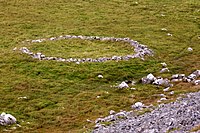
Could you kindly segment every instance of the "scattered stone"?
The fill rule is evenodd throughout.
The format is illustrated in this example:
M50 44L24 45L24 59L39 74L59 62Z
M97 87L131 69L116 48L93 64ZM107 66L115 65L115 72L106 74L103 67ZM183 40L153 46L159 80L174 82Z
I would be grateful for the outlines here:
M162 28L161 31L167 31L167 29L166 28Z
M161 14L162 17L165 17L167 15Z
M76 64L80 64L80 62L76 62ZM64 61L65 61L65 60L64 59Z
M174 85L170 83L170 82L171 81L166 78L164 79L161 77L156 78L152 75L154 74L148 74L147 77L142 78L141 81L143 84L150 84L166 87L171 87Z
M190 52L194 50L190 47L189 46L187 50Z
M165 92L169 91L170 87L168 87L162 90Z
M125 88L129 88L129 85L125 82L123 81L122 83L118 85L118 88L122 89Z
M16 126L21 127L23 127L19 124L16 124Z
M200 77L200 70L197 70L195 71L188 76L183 78L183 81L188 82L195 82L196 79Z
M171 82L180 82L184 79L172 79Z
M161 69L160 73L170 72L169 71L169 69L168 68L164 68L162 69Z
M167 33L168 36L174 36L170 33Z
M114 121L108 126L103 125L99 125L98 127L93 130L93 133L140 133L138 132L145 133L164 133L174 129L173 132L176 133L184 133L189 132L195 127L199 125L200 121L200 92L195 92L197 93L190 93L186 95L180 100L166 104L161 104L152 111L144 114L143 115L127 117L126 119L118 120ZM160 102L162 101L157 101Z
M20 48L20 50L22 53L29 54L31 53L28 48L24 47Z
M163 65L161 66L165 68L166 66L167 68L167 64L164 62L159 64Z
M168 100L164 97L160 99L160 101L164 101Z
M114 115L116 112L114 110L110 110L109 114L112 115Z
M17 121L15 117L10 114L7 114L3 112L0 116L0 125L6 126L7 125L11 125L15 123L17 122L15 121Z
M85 121L92 123L92 121L88 119Z
M98 78L103 78L103 75L98 75Z
M136 90L136 88L129 88L132 90Z
M172 75L171 80L171 82L179 82L183 81L184 77L185 79L185 74L174 74L176 75Z
M135 86L136 82L137 81L132 81L131 85L134 86Z
M200 85L200 80L195 80L194 83L194 85Z
M166 95L164 94L160 94L161 97L166 97Z
M98 98L100 98L100 96L95 97Z
M198 77L200 77L200 70L197 70L192 73L194 74Z
M151 80L149 81L154 81L156 79L153 74L151 74L151 73L147 75L147 79Z
M132 112L130 111L131 112L121 111L118 113L114 113L104 118L98 118L95 120L96 126L95 124L95 128L98 128L102 126L106 126L105 125L100 123L104 122L113 122L119 120L126 119L130 117L131 115L132 117Z
M109 94L109 92L107 91L104 93Z
M135 109L142 109L144 106L145 105L141 102L136 102L133 106L132 104L132 108Z
M165 87L171 87L173 85L169 83L171 82L167 79L159 78L160 79L156 79L152 84Z
M18 99L27 99L27 97L25 96L23 97L18 97Z
M150 84L156 80L156 79L153 74L149 73L151 74L149 74L145 77L141 79L142 83L145 84Z
M169 92L170 95L173 95L174 93L174 91Z

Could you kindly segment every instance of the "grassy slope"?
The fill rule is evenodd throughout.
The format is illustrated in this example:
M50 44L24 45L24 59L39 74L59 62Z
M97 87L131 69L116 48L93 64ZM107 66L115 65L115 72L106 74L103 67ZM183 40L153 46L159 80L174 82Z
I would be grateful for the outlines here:
M150 72L158 74L158 70L162 67L158 64L164 61L168 64L172 74L177 73L184 73L188 74L194 70L200 69L200 61L199 57L200 53L200 2L197 0L178 0L174 2L170 0L139 0L137 4L131 0L75 0L44 0L46 1L33 0L29 1L25 0L0 0L0 71L1 75L0 80L0 95L1 93L0 111L4 111L13 114L19 121L19 123L23 126L16 131L58 132L66 131L77 132L83 132L94 124L87 123L86 119L94 120L98 117L107 115L109 110L130 109L130 105L140 100L146 103L151 103L159 97L151 95L161 93L163 89L159 89L152 86L136 85L137 91L111 89L110 86L118 82L128 79L139 79ZM37 44L35 45L21 44L23 40L63 35L65 34L128 37L147 45L155 51L155 57L149 58L145 62L138 59L129 61L113 62L108 62L100 64L92 63L87 63L79 65L46 61L42 62L32 59L26 56L12 51L13 47L26 46L36 50L40 50L50 54L67 57L76 55L80 57L89 56L95 57L103 53L104 55L123 54L127 52L133 52L126 47L125 50L120 51L124 44L117 44L117 48L113 43L108 43L100 44L110 49L104 53L104 49L98 46L100 42L94 42L74 40L42 43L41 46ZM188 84L181 83L176 85L173 89L177 94L185 92L199 90L199 86L195 87ZM72 55L66 55L64 50L56 50L57 47L61 49L61 44L70 44L70 46L65 46ZM104 74L104 79L97 79L97 74ZM191 53L186 51L189 46L195 50ZM27 96L29 99L17 99L21 96ZM100 49L96 54L90 51ZM169 31L161 31L161 28L165 28ZM169 32L174 36L166 36ZM94 49L86 47L92 45ZM78 53L76 53L76 47L78 47ZM82 53L86 49L87 53ZM2 131L5 127L0 127ZM100 95L99 99L95 98ZM84 43L82 47L80 43Z

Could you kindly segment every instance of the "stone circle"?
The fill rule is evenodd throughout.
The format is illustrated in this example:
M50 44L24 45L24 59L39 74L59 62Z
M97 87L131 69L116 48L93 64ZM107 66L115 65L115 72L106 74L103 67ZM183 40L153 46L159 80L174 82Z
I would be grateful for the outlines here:
M139 58L143 60L145 56L153 56L153 51L146 46L135 41L129 38L123 38L107 37L91 36L87 36L77 35L79 36L73 35L63 35L63 36L47 38L40 39L34 40L27 40L22 43L40 43L46 41L52 41L68 39L77 39L94 41L96 40L101 41L120 42L122 42L129 43L134 49L135 54L123 56L117 55L113 55L112 57L108 57L90 58L91 57L85 58L70 58L66 59L61 57L50 56L48 57L43 54L40 52L34 53L26 47L22 47L19 49L21 52L30 56L33 58L40 60L54 60L64 62L74 62L77 64L83 63L86 62L104 62L112 60L116 61L123 60L128 60L134 58ZM12 49L15 50L16 50L16 48Z

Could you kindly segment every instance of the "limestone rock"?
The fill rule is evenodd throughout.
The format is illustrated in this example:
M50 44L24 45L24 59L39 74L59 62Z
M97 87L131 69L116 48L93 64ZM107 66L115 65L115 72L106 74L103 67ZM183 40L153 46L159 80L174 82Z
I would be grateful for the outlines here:
M98 78L103 78L103 75L98 75Z
M190 47L189 46L187 50L190 52L194 50Z
M125 82L123 81L122 83L118 85L118 88L122 89L123 88L129 88L129 85Z
M156 79L152 84L161 86L166 87L171 87L173 85L169 83L171 82L167 79L159 78L160 79Z
M160 74L161 73L169 72L169 69L168 68L164 68L160 70Z
M145 84L150 84L156 80L156 79L153 74L149 73L151 74L149 74L145 77L141 79L142 83Z
M135 109L140 109L144 107L144 104L141 102L136 102L133 106L132 104L132 108Z
M200 80L195 80L194 83L194 85L200 85Z
M8 125L10 125L16 123L16 121L17 121L15 117L10 114L7 114L3 112L0 116L0 125L5 125L3 126Z
M165 68L167 65L165 62L163 62L159 64L163 65L161 66Z
M162 90L165 92L169 91L170 87L168 87Z

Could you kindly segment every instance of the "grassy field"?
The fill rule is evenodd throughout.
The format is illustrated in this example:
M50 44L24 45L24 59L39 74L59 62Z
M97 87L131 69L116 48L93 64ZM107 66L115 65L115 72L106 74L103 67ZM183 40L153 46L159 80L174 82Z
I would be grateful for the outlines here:
M143 85L139 83L134 87L138 89L134 91L128 89L120 90L110 87L125 80L138 80L150 73L160 76L159 71L161 68L160 62L166 62L170 70L170 74L163 74L164 77L170 77L171 74L180 73L190 74L195 70L200 68L200 0L140 0L136 1L130 0L26 0L0 0L0 92L1 96L0 107L0 112L10 113L15 116L22 127L18 127L12 132L83 132L91 130L94 124L86 121L87 119L94 120L101 116L106 116L111 109L116 111L123 110L130 110L130 107L134 102L141 101L146 104L155 103L159 98L156 94L163 93L162 88L157 88L151 85ZM149 57L144 61L137 59L117 62L112 61L101 63L89 63L79 64L50 61L41 61L35 60L28 56L12 50L15 47L25 46L34 51L39 51L47 55L51 55L65 57L96 57L118 55L125 55L133 52L133 49L127 44L123 43L73 40L62 40L58 41L28 44L24 44L21 42L30 39L48 38L67 34L74 35L128 37L141 43L146 45L155 52L154 57ZM182 93L200 90L200 86L196 86L186 83L178 83L171 89L175 91L175 95L167 98L172 99ZM0 132L11 127L6 127L0 126ZM187 52L187 47L193 47L193 52ZM105 77L102 79L97 78L97 74L101 74ZM26 96L27 100L18 98ZM168 32L173 36L167 36Z

